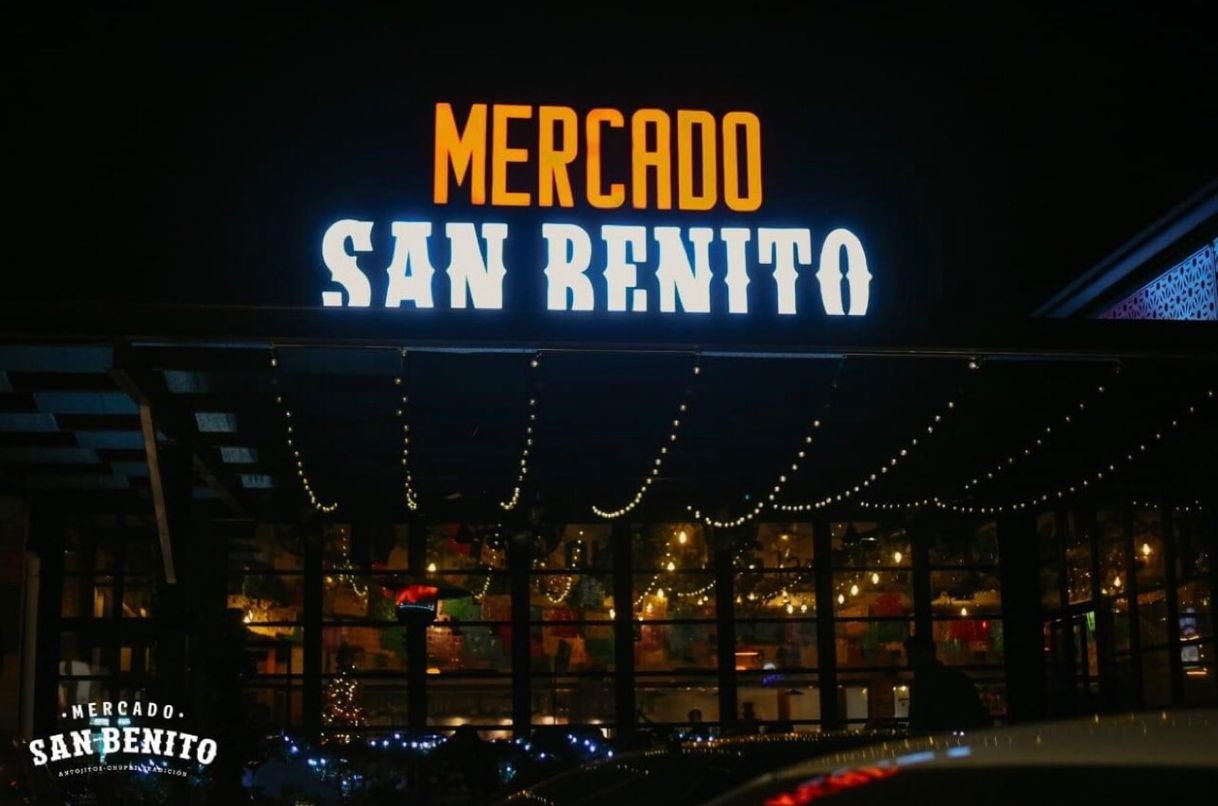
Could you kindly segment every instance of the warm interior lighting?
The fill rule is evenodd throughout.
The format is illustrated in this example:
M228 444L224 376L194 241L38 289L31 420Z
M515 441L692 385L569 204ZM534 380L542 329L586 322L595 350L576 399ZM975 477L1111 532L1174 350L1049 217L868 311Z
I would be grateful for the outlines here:
M1151 546L1147 543L1143 543L1141 547L1141 551L1144 557L1149 557L1152 552Z
M433 562L428 564L427 569L427 573L435 573L437 569L437 565Z
M677 536L677 540L680 545L685 545L688 539L687 534L684 530L679 531Z
M871 581L873 585L878 585L880 581L880 577L878 572L873 572L871 576Z
M852 584L849 592L852 597L859 595L859 588L857 584Z
M896 551L893 555L893 559L894 563L899 565L903 560L903 556L902 552Z

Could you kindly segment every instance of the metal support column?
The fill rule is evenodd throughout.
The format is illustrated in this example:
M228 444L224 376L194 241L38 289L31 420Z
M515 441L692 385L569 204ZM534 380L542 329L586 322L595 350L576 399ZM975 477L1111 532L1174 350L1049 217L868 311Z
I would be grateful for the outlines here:
M832 546L831 525L828 518L821 516L813 520L813 549L816 604L816 627L818 650L820 709L822 729L829 730L842 726L842 716L840 712L836 660L836 638L832 570Z
M406 694L407 726L413 730L424 730L427 725L427 642L426 627L413 625L405 628L406 668L407 690ZM407 523L408 569L411 577L416 580L421 579L426 575L427 530L424 521L412 517Z
M617 736L622 745L629 745L636 736L636 708L635 699L632 552L633 529L630 525L618 522L613 525L611 537L611 547L613 559L614 642L615 696L615 717Z

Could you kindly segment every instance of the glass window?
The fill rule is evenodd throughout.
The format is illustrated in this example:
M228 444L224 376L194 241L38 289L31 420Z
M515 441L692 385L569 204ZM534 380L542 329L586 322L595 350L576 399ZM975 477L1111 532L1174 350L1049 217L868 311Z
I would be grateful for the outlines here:
M289 727L298 728L302 725L303 707L303 685L299 679L285 679L277 681L264 681L247 685L244 690L247 717L254 734L267 734L271 728ZM263 726L263 730L258 730L258 726Z
M229 537L228 561L230 569L288 571L302 571L304 563L304 538L298 526L264 523L259 523L251 529Z
M838 620L835 625L836 660L839 668L858 667L896 667L904 664L904 642L913 631L913 622L906 620Z
M1099 553L1100 583L1100 596L1117 596L1126 592L1129 578L1127 537L1120 510L1100 509L1096 515L1097 543Z
M1132 514L1133 530L1132 541L1137 585L1139 592L1161 588L1165 583L1165 560L1163 534L1160 513L1156 511L1136 510Z
M507 531L498 525L440 524L429 528L426 543L426 569L428 573L467 570L507 570ZM534 552L535 556L545 556L547 543L558 539L556 535L546 534L537 537Z
M746 671L799 669L817 670L818 665L817 627L815 621L773 620L756 620L736 623L736 669Z
M575 677L565 677L557 675L534 676L532 683L532 725L576 724L605 725L612 724L615 716L615 695L612 678L607 677L583 675Z
M950 619L936 619L933 623L933 635L938 659L947 665L997 665L1004 662L1004 646L1001 620L984 618L954 618Z
M1215 644L1211 641L1196 641L1180 647L1181 658L1184 674L1184 703L1191 705L1211 705L1218 704L1218 687L1216 683L1215 664L1218 660L1215 654Z
M891 568L910 567L912 563L909 536L903 525L888 525L870 522L831 523L832 553L832 563L834 568Z
M913 615L912 574L906 571L876 570L855 570L847 572L834 571L833 575L835 614L838 618L859 618L863 617L892 618Z
M999 614L1001 610L1001 593L999 580L996 574L979 571L949 570L951 571L930 571L931 606L935 616L957 616L962 617Z
M636 679L635 702L640 721L645 724L688 724L696 722L716 722L720 720L717 680L712 676L647 676Z
M533 671L560 674L589 671L613 671L615 661L613 625L609 623L573 623L567 624L549 622L544 624L535 624L531 629L531 650Z
M1177 580L1181 580L1205 577L1210 573L1212 558L1212 550L1207 539L1207 514L1194 506L1178 507L1173 510L1173 521L1176 545Z
M930 565L935 566L996 566L998 562L998 543L996 522L990 521L978 525L966 524L954 520L947 523L945 527L937 529L932 533L928 551Z
M711 670L717 667L716 627L714 623L669 623L659 624L642 622L635 625L634 657L636 670L651 671Z
M911 682L909 672L885 669L868 674L847 674L839 685L839 711L844 714L847 721L857 727L861 723L878 728L889 727L909 718L909 709Z
M465 724L489 728L508 728L511 724L511 678L506 676L492 677L471 677L429 676L427 693L428 725L443 728L453 728ZM399 694L402 705L393 707L404 709L405 697ZM401 723L405 722L403 713Z
M230 577L226 607L243 611L245 624L274 623L296 623L302 620L304 592L304 577L298 574L254 573Z
M1093 594L1091 562L1091 545L1090 534L1079 528L1074 512L1069 512L1066 519L1065 552L1069 604L1086 603L1091 601Z

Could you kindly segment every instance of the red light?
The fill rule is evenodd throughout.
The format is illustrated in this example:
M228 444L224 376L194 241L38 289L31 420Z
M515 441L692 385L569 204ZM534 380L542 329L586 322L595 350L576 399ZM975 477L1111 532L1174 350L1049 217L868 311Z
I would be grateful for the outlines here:
M438 596L439 590L436 586L420 584L411 584L401 589L396 596L395 604L399 605L404 604L415 604L427 600L435 600Z
M888 767L865 767L818 777L798 786L792 791L782 793L766 799L765 806L803 806L816 800L838 794L846 790L857 788L895 775L899 771L895 765Z

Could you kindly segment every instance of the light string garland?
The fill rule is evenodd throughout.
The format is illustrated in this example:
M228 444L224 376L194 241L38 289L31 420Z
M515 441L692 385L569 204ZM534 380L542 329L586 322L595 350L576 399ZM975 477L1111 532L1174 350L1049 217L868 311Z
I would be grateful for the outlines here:
M869 509L886 510L913 509L921 507L932 507L960 514L1000 514L1004 512L1025 510L1047 502L1065 499L1118 472L1118 468L1131 466L1150 451L1152 445L1163 440L1165 434L1179 427L1183 417L1195 415L1199 407L1197 402L1189 405L1179 414L1149 433L1147 438L1140 440L1123 455L1079 479L1076 483L1008 503L978 505L954 503L935 496L917 501L901 503L884 503L860 501L859 505ZM1215 397L1214 389L1205 391L1202 401L1212 403Z
M733 528L741 526L759 516L768 504L772 506L788 481L788 473L793 475L799 471L801 464L814 442L813 433L822 426L821 419L813 418L809 425L809 429L798 444L789 466L789 472L785 467L778 474L765 498L760 498L753 507L737 517L720 521L709 515L703 516L700 510L688 504L686 508L696 518L711 526L718 528ZM831 397L840 387L842 370L845 364L844 359L839 362L830 387ZM822 406L826 411L832 407L832 399L826 399Z
M975 491L977 487L995 478L1024 459L1028 458L1041 448L1054 432L1054 425L1051 423L1038 430L1038 436L1021 449L1009 454L1005 461L994 464L990 469L981 471L968 482L963 485L963 492ZM1095 388L1093 394L1082 400L1072 407L1060 418L1060 428L1076 423L1088 406L1106 393L1105 384L1098 384Z
M566 577L560 593L556 595L549 590L543 590L544 594L549 601L554 604L561 604L570 594L573 588L575 581L575 576L571 575Z
M1183 512L1188 513L1195 512L1204 512L1205 509L1200 500L1195 499L1189 503L1171 506L1172 512ZM1156 503L1149 501L1131 500L1129 503L1130 507L1134 509L1157 510L1162 509L1165 505L1160 503Z
M339 584L349 584L353 593L362 601L366 601L368 593L368 584L359 584L359 578L356 573L358 569L353 563L350 556L350 535L348 527L338 527L338 537L336 553L338 558L333 572L326 575L325 582L330 585Z
M530 361L530 370L532 375L530 395L528 402L528 416L523 446L521 450L517 474L511 495L506 501L500 501L499 506L505 511L512 511L519 503L524 482L528 472L528 461L533 442L537 418L537 411L539 388L538 380L541 354L537 352Z
M648 596L653 596L660 601L665 601L668 592L661 585L661 580L665 572L675 574L678 570L671 537L666 545L663 563L663 571L654 574L641 594L634 599L634 610L643 605ZM697 604L705 604L707 595L714 590L716 583L713 579L708 583L699 588L687 591L676 591L675 586L670 586L669 590L673 596L683 599L698 599ZM678 529L675 535L678 545L683 546L687 544L688 538L687 532L683 529ZM650 612L651 605L647 605L647 612Z
M291 453L299 483L306 494L313 509L322 514L333 513L338 507L338 502L323 503L315 493L306 471L302 454L299 447L292 411L282 390L279 378L275 377L273 381L276 391L275 399L280 408L284 424L286 445ZM278 369L279 361L273 349L269 360L272 369Z
M659 449L647 474L629 501L621 507L611 510L603 509L595 505L591 507L593 513L602 518L609 520L617 519L627 514L640 504L653 483L659 476L666 455L677 440L682 421L692 403L695 386L691 383L687 388L686 392L671 422L671 426L667 438ZM695 378L701 374L700 359L696 357L692 372Z
M393 378L393 383L396 391L401 394L395 413L402 426L402 453L401 462L403 473L403 483L404 501L409 511L417 511L419 507L418 497L413 486L413 480L409 462L410 452L410 426L407 418L409 398L403 387L403 378L401 373ZM402 354L403 365L405 358L405 350Z
M774 507L778 510L785 512L804 512L821 509L834 503L849 499L854 495L862 492L884 477L915 449L921 444L919 436L911 438L893 453L887 460L860 482L846 488L840 492L811 503L799 504L779 504ZM940 411L932 415L924 430L928 437L933 436L944 419L954 413L958 407L954 399L949 399L940 407Z

